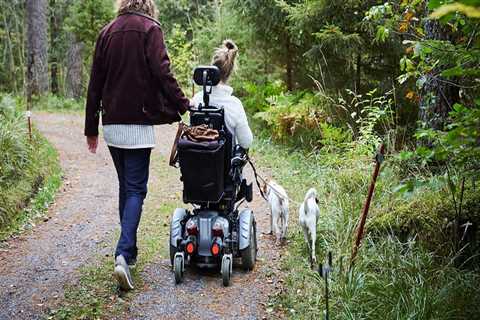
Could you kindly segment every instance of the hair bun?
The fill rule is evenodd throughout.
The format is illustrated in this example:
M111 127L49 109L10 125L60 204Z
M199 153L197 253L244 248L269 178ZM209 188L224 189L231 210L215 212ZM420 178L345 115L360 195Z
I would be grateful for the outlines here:
M238 51L238 47L237 46L232 40L228 39L223 42L223 43L225 47L229 50Z

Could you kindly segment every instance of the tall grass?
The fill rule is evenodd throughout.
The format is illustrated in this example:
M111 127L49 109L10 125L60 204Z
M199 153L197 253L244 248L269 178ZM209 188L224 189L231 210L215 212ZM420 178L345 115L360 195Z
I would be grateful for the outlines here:
M61 175L56 151L34 130L32 140L29 139L25 117L21 111L22 101L6 94L6 96L0 96L0 241L20 228L31 218L42 214L46 205L53 200L53 196L61 182Z
M436 212L438 199L445 198L447 194L441 190L422 189L406 198L402 195L393 191L401 182L401 170L388 159L380 175L371 210L367 233L354 268L350 270L349 263L355 229L367 191L373 167L372 155L365 153L366 149L353 143L350 150L340 153L322 151L309 153L273 143L265 134L258 139L253 151L253 156L259 166L268 167L276 180L284 185L293 199L301 201L306 190L311 186L316 187L319 192L321 216L318 226L317 255L322 262L328 250L334 253L334 264L331 285L331 319L475 319L480 313L480 291L478 284L480 279L478 266L467 269L458 268L457 255L447 250L433 250L427 244L429 237L411 233L404 239L399 239L388 230L373 232L375 224L371 223L391 212L390 223L395 224L395 210L402 204L404 212L416 220L415 206L404 206L413 201L432 201L423 204L422 219L436 221L435 227L442 225L444 217ZM324 304L324 284L316 272L310 270L303 235L296 222L298 208L293 208L288 250L282 262L283 267L286 272L285 289L274 301L275 305L286 312L293 319L322 319ZM423 229L419 228L414 231L421 233Z

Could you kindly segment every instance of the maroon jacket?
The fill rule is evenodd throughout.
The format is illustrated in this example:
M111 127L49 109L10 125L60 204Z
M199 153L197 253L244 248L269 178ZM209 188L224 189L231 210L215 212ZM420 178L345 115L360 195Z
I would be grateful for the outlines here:
M103 125L114 124L129 124L152 125L176 122L180 120L179 113L184 114L188 108L189 102L180 88L170 69L170 62L160 26L154 19L140 14L130 13L121 15L104 28L99 35L96 45L87 97L85 131L85 136L97 136L100 113Z

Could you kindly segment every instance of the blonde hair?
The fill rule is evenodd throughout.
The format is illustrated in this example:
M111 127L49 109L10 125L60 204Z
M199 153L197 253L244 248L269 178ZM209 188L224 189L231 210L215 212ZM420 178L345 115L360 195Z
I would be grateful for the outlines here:
M215 50L214 56L212 60L212 64L220 69L220 78L222 82L227 82L229 78L234 70L236 66L235 62L238 52L238 48L235 43L231 40L228 39L223 42L223 46Z
M158 11L156 6L154 0L117 0L117 5L118 15L123 14L131 11L140 13L145 14L151 17L157 19Z

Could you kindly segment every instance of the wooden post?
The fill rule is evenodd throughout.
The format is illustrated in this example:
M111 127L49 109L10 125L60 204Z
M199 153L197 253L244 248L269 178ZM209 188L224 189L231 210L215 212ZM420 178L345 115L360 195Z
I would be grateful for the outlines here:
M370 206L373 195L375 189L375 185L378 177L381 165L384 160L384 156L385 148L383 144L382 144L377 154L375 159L376 163L375 168L370 186L368 193L367 199L364 205L359 225L357 230L357 234L351 257L350 263L350 267L352 267L362 240L365 226Z
M32 124L31 120L32 108L32 95L30 91L28 94L27 92L27 108L26 115L27 119L28 131L30 141L32 141Z

